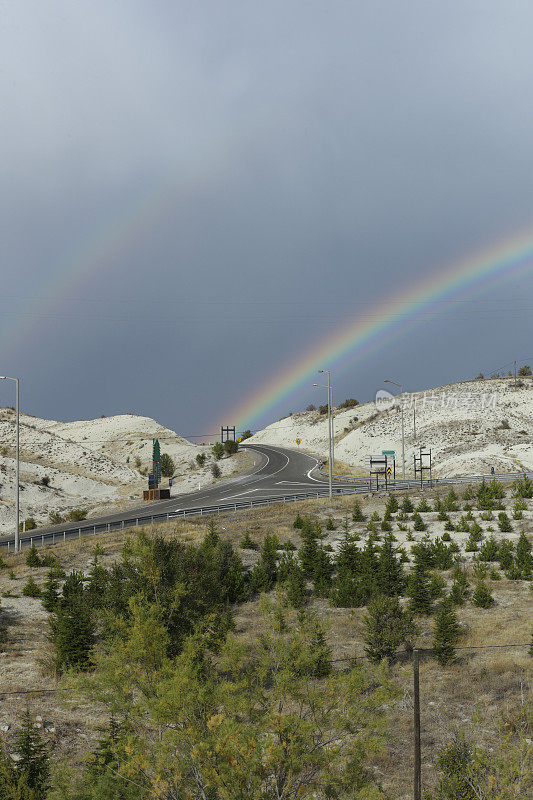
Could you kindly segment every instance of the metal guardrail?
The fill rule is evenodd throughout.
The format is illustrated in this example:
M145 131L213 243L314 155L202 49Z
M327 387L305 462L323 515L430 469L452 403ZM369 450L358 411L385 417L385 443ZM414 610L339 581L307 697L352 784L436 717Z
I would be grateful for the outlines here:
M87 535L123 530L127 527L133 527L195 516L217 514L284 502L296 502L300 500L315 499L329 496L329 489L321 490L232 503L201 507L157 514L138 515L115 521L95 523L91 525L79 526L51 532L20 537L20 548L53 544ZM377 488L369 485L369 481L353 478L360 483L351 487L333 487L334 496L389 491L397 491L416 488L426 488L495 479L510 480L525 476L533 478L533 473L521 472L495 475L465 476L453 478L434 478L430 480L401 479L385 482ZM0 544L9 553L13 548L13 542L7 541ZM334 476L345 481L345 476Z

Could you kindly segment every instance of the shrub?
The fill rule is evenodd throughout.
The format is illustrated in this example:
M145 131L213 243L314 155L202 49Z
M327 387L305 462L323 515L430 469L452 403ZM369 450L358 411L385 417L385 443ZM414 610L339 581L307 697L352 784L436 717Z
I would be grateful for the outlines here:
M365 516L362 511L360 505L359 501L355 500L352 509L352 520L355 522L361 522L365 520Z
M518 376L523 377L531 376L532 374L532 370L530 365L525 365L521 367L520 367L518 371Z
M442 541L447 542L451 542L452 540L449 532L447 531L445 531L441 537Z
M364 637L366 654L371 662L378 663L385 658L390 662L393 660L400 645L410 642L416 631L411 614L401 608L397 597L376 596L368 605L368 613L364 619L365 629Z
M431 508L425 498L422 498L422 499L416 509L419 513L423 513L430 512Z
M227 455L232 455L238 452L239 445L236 441L227 439L224 443L224 450Z
M472 603L476 606L482 608L489 608L494 604L494 600L485 582L481 580L477 584L472 596Z
M530 580L532 576L533 566L533 559L531 553L531 545L525 533L521 532L519 539L516 546L516 563L517 567L520 571L522 578L526 580Z
M498 515L498 525L501 532L512 532L512 525L506 513L502 511Z
M207 458L207 455L204 453L198 453L196 456L196 461L198 465L200 468L204 466Z
M319 413L322 414L327 414L328 412L328 405L326 404L322 405L321 404L318 408Z
M221 474L221 470L218 464L216 462L212 464L211 469L212 476L216 479L220 478Z
M51 525L61 524L64 520L63 516L58 512L56 511L51 511L49 514L49 521Z
M409 607L412 612L418 614L430 614L432 609L430 586L429 578L427 574L422 568L415 566L415 570L410 576L408 584L408 595L410 599Z
M41 484L46 487L48 487L50 483L50 477L45 475L46 476L43 476L41 480Z
M296 517L293 523L293 528L298 529L302 529L304 525L304 518L302 518L302 517L299 512L298 512Z
M469 593L469 583L465 571L458 566L454 570L453 577L454 579L450 593L450 601L455 605L463 605Z
M305 410L308 412L311 412L316 411L316 406L313 404L309 404L306 408Z
M499 553L499 544L495 538L492 536L482 544L479 550L479 559L486 562L492 562L497 560Z
M452 488L446 496L444 500L444 506L447 511L458 511L457 496L455 492Z
M407 496L406 495L403 499L401 506L401 510L406 514L412 513L414 509L413 503L412 503L411 499Z
M161 476L169 478L173 477L175 470L175 465L173 460L170 455L166 453L161 453Z
M31 575L23 588L22 593L24 596L36 598L41 596L42 593L40 588Z
M387 502L386 507L386 514L391 515L397 512L398 508L398 500L394 495L390 495Z
M241 441L251 438L252 434L249 428L248 430L243 431L240 436Z
M418 512L414 512L412 520L413 520L413 526L414 530L419 531L423 531L427 528L422 518Z
M259 549L258 545L251 539L249 531L247 530L241 541L240 545L241 549L255 550Z
M135 459L135 466L138 471L141 467L141 462L142 464L140 457L137 456Z
M28 531L33 530L37 528L37 524L34 518L33 517L29 517L23 522L25 523L19 523L19 531L24 531L22 530Z
M84 509L74 509L69 512L68 516L69 520L74 521L78 521L85 520L88 512Z
M220 460L223 456L225 452L224 445L220 442L216 442L212 447L212 453L214 457L216 460Z
M26 564L31 567L41 567L41 560L34 545L32 545L26 556Z
M533 498L533 481L528 477L525 474L522 479L514 481L513 486L513 495L520 498L529 499Z
M349 409L354 407L358 405L359 404L357 400L353 398L347 398L340 404L339 408L345 409Z
M333 520L331 516L329 516L326 523L326 530L331 531L331 530L335 530L335 526L336 527Z

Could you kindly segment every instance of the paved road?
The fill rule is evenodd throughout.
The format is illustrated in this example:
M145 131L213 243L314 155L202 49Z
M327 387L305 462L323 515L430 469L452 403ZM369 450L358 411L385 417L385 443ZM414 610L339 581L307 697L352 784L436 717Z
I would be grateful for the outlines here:
M33 540L37 544L64 540L71 537L120 528L130 525L151 523L152 518L183 517L189 514L211 513L218 510L235 509L278 500L302 499L306 496L325 496L328 492L327 478L318 472L316 458L306 453L267 445L241 445L253 455L254 466L236 478L229 478L195 492L175 496L168 500L145 503L134 508L79 522L73 522L37 529L21 536L20 541L27 548ZM369 492L368 480L339 478L334 481L334 494ZM457 484L478 481L492 476L477 476L434 479L433 485ZM388 482L388 490L395 490L420 487L420 482L412 479L398 480ZM14 535L0 536L0 547L14 547ZM516 473L493 476L503 481L518 477ZM382 483L380 490L386 490Z
M246 473L234 478L222 480L216 484L194 492L174 496L169 500L145 503L137 507L80 522L73 522L37 529L20 536L26 543L32 538L38 543L43 535L47 537L53 533L60 534L78 532L80 527L95 526L101 530L108 525L116 527L117 523L137 517L144 518L151 515L167 514L249 501L263 500L278 496L327 490L327 480L317 472L317 459L306 453L264 445L241 445L254 457L254 466ZM14 535L0 537L0 546L14 545ZM353 485L338 481L335 485L347 487Z

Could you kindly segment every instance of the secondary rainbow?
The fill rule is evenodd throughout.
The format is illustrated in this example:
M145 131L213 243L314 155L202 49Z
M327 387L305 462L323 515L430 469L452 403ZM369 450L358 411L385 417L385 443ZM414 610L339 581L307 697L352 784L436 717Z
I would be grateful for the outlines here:
M358 360L380 346L391 332L405 332L424 320L437 303L474 291L478 292L490 286L492 282L515 277L533 271L533 232L528 230L491 246L465 258L375 305L362 319L360 315L325 339L320 341L299 357L290 361L278 373L225 415L224 419L236 424L239 430L251 428L256 420L263 418L280 403L297 391L302 384L309 382L318 369L339 367L341 362Z

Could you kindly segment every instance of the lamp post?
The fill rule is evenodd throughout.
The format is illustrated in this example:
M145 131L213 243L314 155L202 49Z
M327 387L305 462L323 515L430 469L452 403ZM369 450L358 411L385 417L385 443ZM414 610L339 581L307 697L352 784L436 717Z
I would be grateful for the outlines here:
M405 480L405 439L404 416L403 391L403 384L390 380L386 379L383 383L390 383L399 387L400 388L401 408L401 415L402 437L402 476Z
M325 388L328 390L328 432L329 448L328 471L329 495L330 499L332 496L332 477L333 471L334 449L333 424L332 417L332 390L329 370L319 370L320 375L326 373L328 377L328 381L327 385L313 384L314 387Z
M20 461L19 438L19 379L6 376L0 376L0 380L9 380L15 382L16 386L16 516L15 539L14 544L15 548L15 552L19 552L19 520L20 516L19 495L19 479Z

